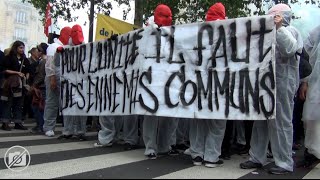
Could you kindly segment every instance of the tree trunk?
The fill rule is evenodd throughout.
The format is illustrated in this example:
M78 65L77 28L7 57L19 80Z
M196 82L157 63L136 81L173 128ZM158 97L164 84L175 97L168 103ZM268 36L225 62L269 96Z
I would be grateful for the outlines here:
M135 0L135 13L134 24L140 27L142 27L143 23L143 17L144 9L143 0Z
M94 8L95 0L90 0L90 11L89 22L90 20L89 25L89 42L93 42L93 30L94 14Z

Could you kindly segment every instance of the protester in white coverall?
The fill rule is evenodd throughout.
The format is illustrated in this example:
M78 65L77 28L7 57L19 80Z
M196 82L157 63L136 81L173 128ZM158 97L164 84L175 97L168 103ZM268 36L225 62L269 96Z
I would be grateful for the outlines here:
M178 124L175 134L173 131L173 135L171 137L171 144L172 149L174 149L180 152L181 153L186 152L184 151L190 147L188 147L189 137L190 123L190 119L182 118L178 118L176 119Z
M87 116L71 116L64 114L63 115L64 126L63 130L62 135L57 138L60 139L67 139L72 138L74 134L80 141L82 141L86 140L85 134L86 132L86 128ZM82 44L84 40L82 29L80 25L77 24L72 27L69 43L70 46L74 46ZM56 62L56 64L60 64L60 60L59 62ZM56 67L56 68L60 68L60 65Z
M214 168L223 165L223 161L218 158L221 154L221 148L226 126L227 120L201 119L192 119L190 123L190 150L191 156L193 160L193 164L196 166L200 166L204 163L205 167ZM226 16L225 11L225 6L221 3L216 3L210 7L206 15L206 20L207 22L211 21L224 20Z
M310 32L308 37L305 41L304 46L306 51L309 55L309 61L312 67L312 72L310 76L305 79L305 82L303 82L300 91L300 98L305 100L303 111L303 118L302 118L305 123L305 145L306 149L304 166L309 167L320 159L320 113L319 109L320 101L320 26L318 26Z
M125 150L132 150L137 148L139 143L139 131L138 133L139 127L139 122L138 115L132 115L130 116L123 116L123 138L125 145Z
M98 142L94 144L94 147L110 147L115 143L119 143L120 139L121 139L120 135L120 131L123 125L123 117L121 116L101 116L100 115L99 120L101 127L101 129L98 134Z
M56 53L58 48L63 46L68 45L71 32L71 28L69 27L65 27L61 30L59 39L54 39L54 43L50 44L47 49L47 60L45 66L46 76L45 80L46 90L46 100L44 114L44 124L43 128L46 136L52 137L55 135L54 132L55 126L59 108L60 90L60 69L56 67L55 62L58 62L53 59L58 58L58 57Z
M289 26L292 15L290 7L284 4L278 4L269 10L269 14L274 16L277 31L276 34L276 60L276 91L277 95L276 102L276 120L259 121L255 121L253 128L249 161L240 164L240 167L244 169L259 168L266 163L267 157L267 152L269 140L270 139L272 151L276 166L269 169L269 173L281 175L292 172L294 163L292 157L293 132L292 117L293 113L294 97L297 91L299 83L299 59L296 53L302 53L303 43L302 38L299 32L291 26Z
M145 116L143 123L143 138L146 148L144 154L150 159L156 159L158 154L163 154L176 155L180 154L175 150L171 149L172 136L176 131L177 125L178 127L178 122L175 118L163 117L149 116ZM154 25L151 21L147 24L156 28L163 26L172 26L172 13L170 8L165 5L161 4L156 7L154 14Z

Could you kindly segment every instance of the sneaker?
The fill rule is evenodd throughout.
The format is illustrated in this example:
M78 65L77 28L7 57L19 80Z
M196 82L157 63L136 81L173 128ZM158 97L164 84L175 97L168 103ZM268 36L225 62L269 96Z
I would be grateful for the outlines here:
M183 144L178 144L174 146L171 147L174 149L175 149L181 153L185 152L189 147L187 145Z
M215 168L223 165L225 163L221 160L216 161L218 162L212 162L206 161L204 162L205 166L206 167L211 168Z
M123 145L127 144L126 143L123 139L117 139L119 140L115 140L116 144Z
M14 129L21 130L28 130L28 128L27 128L20 123L15 123L15 125Z
M40 129L35 130L37 129L31 129L30 133L31 132L33 134L44 134L44 131Z
M178 156L180 154L178 150L177 149L173 149L169 151L168 154L170 156Z
M225 160L230 160L231 158L230 152L226 151L227 152L222 152L220 158L224 159Z
M62 135L57 138L60 140L65 139L69 139L74 135Z
M262 168L262 164L258 163L255 163L251 161L247 161L245 162L240 164L240 168L243 169L251 169Z
M126 147L123 149L127 151L136 149L139 147L137 145L133 145L129 143L125 143L124 146Z
M318 164L320 161L317 157L312 154L308 153L308 152L306 149L304 156L304 160L300 162L297 163L296 167L301 168L299 167L309 168L316 164Z
M249 149L245 146L247 145L244 145L237 143L235 149L235 150L238 155L242 155L247 154L249 153Z
M194 158L193 160L193 164L196 166L201 166L203 162L203 159L202 158L198 156L199 157Z
M148 158L152 160L156 160L157 159L157 155L154 153L150 153L152 154L147 155Z
M49 137L54 137L55 135L54 131L50 130L51 131L48 131L44 134Z
M277 166L275 167L274 167L268 170L270 171L267 171L271 174L278 175L282 175L287 174L292 172L290 171L289 171L283 168Z
M10 126L6 123L3 123L1 129L7 131L11 131L11 130Z
M36 134L40 132L40 128L37 126L35 127L33 127L30 131L31 133Z
M185 150L184 153L186 155L191 155L190 148L189 148Z
M81 134L82 135L77 135L77 139L81 141L87 141L87 137L86 139L85 135Z
M100 148L103 147L112 147L113 143L111 142L109 143L104 145L99 142L95 143L94 142L94 147Z

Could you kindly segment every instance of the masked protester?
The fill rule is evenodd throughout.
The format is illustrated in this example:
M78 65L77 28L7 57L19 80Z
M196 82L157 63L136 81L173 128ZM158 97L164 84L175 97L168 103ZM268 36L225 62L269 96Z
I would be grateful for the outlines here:
M171 148L172 142L172 136L176 133L176 129L178 124L176 118L149 116L145 116L143 123L143 138L145 145L146 149L144 154L150 159L156 159L158 154L174 155L178 155L180 153ZM154 12L154 20L155 24L149 24L153 27L172 26L172 13L170 8L163 4L159 4L156 8Z
M190 123L190 151L193 161L194 166L200 166L204 163L205 167L214 168L223 165L223 161L218 158L221 154L221 148L226 126L226 120L221 120L199 119L192 119ZM206 15L206 22L221 20L225 20L225 8L222 3L217 3L210 7Z
M55 39L53 44L50 44L47 50L47 61L45 65L46 79L45 77L46 91L46 104L44 112L44 120L45 122L43 128L46 136L51 137L55 135L54 131L59 108L60 90L60 80L59 82L60 74L60 69L56 67L59 66L59 55L55 53L64 47L62 46L68 45L72 29L69 27L64 27L60 33L60 37Z
M2 72L4 75L4 81L1 88L2 88L1 98L2 108L1 120L3 124L2 125L2 129L7 131L11 131L9 124L12 118L15 123L15 129L24 130L28 129L22 125L23 96L25 96L24 85L25 85L30 73L30 66L29 62L24 53L25 49L25 44L20 41L15 41L12 46L8 55L1 62L0 67L2 67Z
M305 123L305 146L306 148L304 156L304 160L302 166L309 167L319 161L320 157L320 114L318 106L320 102L320 53L320 26L318 26L310 32L307 38L304 43L305 50L309 55L309 61L312 67L312 71L311 75L306 78L302 84L300 90L300 99L305 100L303 111L303 118L302 118Z
M94 147L100 148L103 147L111 147L116 143L122 143L120 135L120 131L124 124L124 118L121 116L99 116L99 122L101 126L101 129L98 134L98 142L94 143ZM111 36L109 40L112 41L117 41L118 39L117 40L118 35L116 34ZM123 131L124 136L126 131L128 133L128 129L124 128ZM135 119L131 119L134 121L132 122L134 125ZM133 127L130 127L133 129L129 129L133 131L134 131Z
M67 139L72 138L74 134L80 141L82 141L86 140L85 134L86 132L86 125L87 117L85 116L72 116L64 115L63 119L64 123L64 127L63 130L62 135L57 138L60 139ZM77 24L72 27L70 36L69 43L70 46L74 46L82 44L84 40L83 34L81 26Z
M167 26L171 26L172 24L172 13L170 7L166 6L168 5L161 4L157 6L154 12L154 23L159 26L157 27Z
M284 4L278 4L269 10L269 15L273 15L276 27L276 53L275 51L276 59L276 91L277 95L276 104L276 120L258 121L254 122L251 142L250 157L249 161L240 164L240 167L244 169L258 168L263 166L266 162L267 158L267 152L269 140L270 140L272 151L276 166L269 169L269 173L281 175L286 174L293 171L293 167L294 163L292 157L293 132L292 117L293 113L294 97L297 91L299 82L299 60L296 55L297 52L302 53L303 43L302 38L299 32L289 24L293 15L290 7Z

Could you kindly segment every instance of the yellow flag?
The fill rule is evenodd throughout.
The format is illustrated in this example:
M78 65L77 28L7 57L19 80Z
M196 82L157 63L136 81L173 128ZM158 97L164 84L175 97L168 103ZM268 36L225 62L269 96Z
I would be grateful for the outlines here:
M140 28L140 27L133 25L117 19L113 18L112 18L109 16L98 14L97 17L97 24L95 41L97 41L111 37L111 35L116 34L120 35L134 30Z

